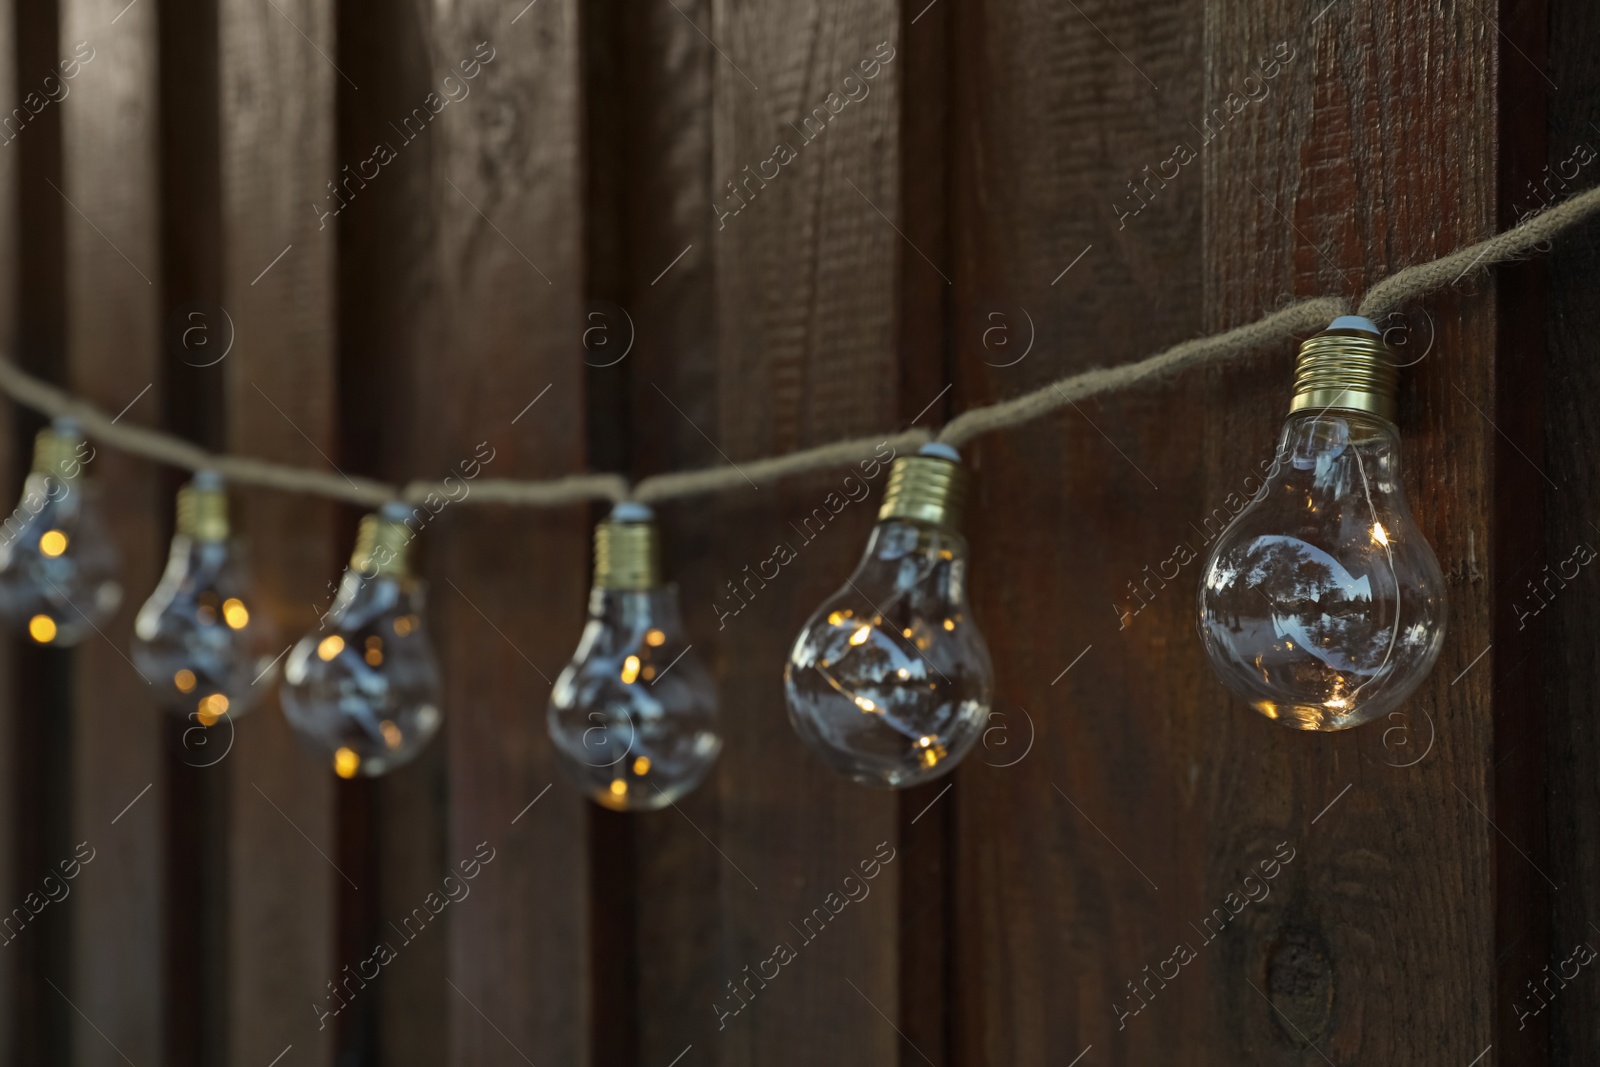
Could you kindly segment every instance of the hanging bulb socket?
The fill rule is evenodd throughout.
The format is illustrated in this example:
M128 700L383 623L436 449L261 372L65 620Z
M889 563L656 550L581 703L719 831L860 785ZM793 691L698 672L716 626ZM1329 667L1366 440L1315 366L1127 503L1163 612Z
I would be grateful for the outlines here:
M409 547L414 535L407 523L414 512L399 501L383 505L378 512L362 517L350 562L350 568L370 577L385 576L397 579L409 577Z
M51 425L39 431L35 439L32 473L53 476L67 482L75 481L81 473L82 465L78 457L78 449L84 438L76 419L61 417L54 420Z
M1377 326L1369 320L1356 316L1343 316L1334 320L1330 327L1302 342L1296 359L1295 392L1290 411L1338 409L1370 413L1393 423L1397 413L1398 368Z
M609 517L596 526L594 537L594 588L640 591L662 586L660 540L653 512L648 506L634 502L624 502L616 505Z
M211 471L199 471L191 481L178 491L176 507L176 531L178 535L201 542L221 542L228 539L230 532L227 496L221 476Z
M901 519L921 522L959 532L964 515L969 479L958 452L949 445L934 443L922 446L916 455L899 457L893 462L878 520Z

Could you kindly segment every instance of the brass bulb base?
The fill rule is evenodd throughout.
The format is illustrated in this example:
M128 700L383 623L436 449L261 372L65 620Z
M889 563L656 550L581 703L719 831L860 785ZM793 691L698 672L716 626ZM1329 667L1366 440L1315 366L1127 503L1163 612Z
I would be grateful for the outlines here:
M594 536L594 571L593 586L598 589L628 590L637 591L652 589L663 585L659 533L654 521L638 521L610 518L596 525Z
M960 462L938 456L918 454L897 458L893 463L878 516L879 521L899 519L916 521L959 532L963 520L969 485L968 472Z
M227 540L230 533L227 493L221 487L205 486L191 482L178 490L176 506L176 530L179 535L198 541L219 542Z
M52 476L67 482L75 481L81 473L82 465L78 455L78 448L84 439L74 424L60 421L39 431L35 438L32 473Z
M410 513L402 507L391 511L387 506L383 511L362 517L350 562L350 567L370 577L384 576L399 579L409 577L409 547L414 535L405 522Z
M1302 342L1296 359L1295 392L1290 411L1337 409L1369 413L1393 423L1397 413L1398 369L1388 347L1379 335L1362 329L1328 329Z

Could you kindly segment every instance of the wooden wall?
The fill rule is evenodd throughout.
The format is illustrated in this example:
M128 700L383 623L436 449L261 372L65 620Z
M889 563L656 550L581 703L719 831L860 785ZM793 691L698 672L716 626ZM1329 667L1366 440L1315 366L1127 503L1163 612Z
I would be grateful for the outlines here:
M731 592L842 481L844 470L762 483L660 509L692 642L720 683L725 750L706 785L665 812L625 817L589 806L560 782L544 732L544 703L583 623L592 507L540 512L452 504L423 535L430 625L445 675L446 728L419 761L380 782L341 783L299 749L269 695L219 754L185 744L124 658L133 613L160 571L179 475L103 449L94 464L124 552L128 603L103 636L68 654L0 644L8 756L0 760L0 886L18 903L83 841L96 850L71 892L0 949L0 1061L21 1064L603 1065L1586 1064L1600 1054L1600 975L1529 990L1599 931L1595 617L1589 571L1529 618L1526 584L1600 535L1592 510L1598 241L1592 225L1553 250L1384 321L1414 359L1401 396L1407 487L1448 578L1451 633L1432 679L1390 720L1330 738L1281 730L1224 696L1193 633L1194 562L1141 605L1131 594L1183 544L1203 555L1206 522L1270 453L1290 386L1287 349L1090 402L971 447L974 608L994 654L998 698L984 742L952 777L898 796L860 790L821 768L786 724L780 670L794 631L855 565L883 487L881 476L752 597ZM1507 0L1502 4L1149 0L1136 4L849 0L839 3L414 0L0 0L0 79L20 102L82 41L95 57L0 149L0 345L28 369L136 422L222 449L401 482L489 454L488 478L716 467L837 439L936 425L964 409L1253 319L1299 296L1343 294L1510 224L1532 203L1594 184L1600 162L1571 165L1577 146L1600 147L1600 22L1577 0ZM359 510L251 489L234 506L282 646L312 625L348 550ZM494 852L470 890L334 1015L326 995L458 863L483 848ZM1194 925L1273 858L1271 893L1210 941ZM0 466L19 487L37 417L0 405ZM873 859L871 891L809 940L796 925ZM201 368L171 327L198 309L228 356ZM1177 980L1142 985L1179 943L1196 952ZM780 943L797 955L775 980L749 980Z

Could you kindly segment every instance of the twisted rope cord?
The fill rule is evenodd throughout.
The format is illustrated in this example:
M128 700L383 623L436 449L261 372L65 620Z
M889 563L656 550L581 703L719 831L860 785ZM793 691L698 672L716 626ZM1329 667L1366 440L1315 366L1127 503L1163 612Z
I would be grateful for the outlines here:
M25 373L11 361L0 357L0 390L17 402L51 417L75 417L88 438L137 456L189 470L211 469L236 483L317 495L373 508L396 499L417 504L430 494L449 495L443 482L412 481L400 488L372 479L276 463L247 456L215 454L167 433L117 422L92 405ZM1299 301L1260 319L1217 334L1187 341L1135 362L1073 374L1013 398L974 408L955 416L937 435L938 440L958 447L983 434L1023 425L1084 398L1161 378L1196 365L1233 361L1267 346L1322 328L1330 319L1349 312L1349 304L1340 298L1322 297ZM545 480L481 479L460 502L554 508L592 500L653 502L706 494L856 462L887 440L899 450L915 448L936 438L926 430L912 429L897 433L846 440L734 465L650 476L634 486L617 474L583 474ZM1375 283L1359 301L1358 313L1371 319L1430 293L1453 287L1471 272L1526 256L1541 245L1600 211L1599 187L1544 210L1512 228L1429 262L1409 266Z

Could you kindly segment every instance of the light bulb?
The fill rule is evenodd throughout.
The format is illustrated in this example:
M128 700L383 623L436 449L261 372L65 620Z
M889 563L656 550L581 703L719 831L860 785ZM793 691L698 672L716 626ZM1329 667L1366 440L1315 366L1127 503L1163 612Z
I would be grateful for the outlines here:
M178 493L176 531L163 577L136 617L131 652L134 663L155 688L162 706L205 727L246 713L269 684L273 665L267 622L260 615L238 547L230 538L226 492L220 475L202 470Z
M121 603L120 558L100 513L97 488L84 475L84 467L94 456L74 420L62 418L37 434L32 469L25 482L21 503L0 528L0 618L39 645L73 646L108 622Z
M1296 367L1296 394L1266 482L1214 544L1203 569L1199 594L1199 629L1212 665L1228 688L1269 718L1300 730L1338 730L1368 721L1396 707L1420 685L1439 655L1447 624L1444 579L1434 553L1413 522L1401 479L1399 436L1393 421L1398 373L1376 326L1366 319L1343 317L1301 346Z
M658 533L648 506L623 502L596 528L594 577L587 622L574 657L557 678L548 704L547 725L562 769L578 788L599 804L615 810L651 810L664 807L695 788L709 771L723 744L716 731L717 695L712 681L693 652L679 613L677 587L662 581Z
M389 504L362 519L356 545L333 604L318 626L296 644L286 659L283 708L289 722L305 744L328 760L339 777L378 776L409 761L425 747L442 724L439 673L424 622L425 584L409 572L407 547L413 535L406 523L413 513L402 504Z
M879 517L859 566L843 588L817 610L795 640L784 675L789 718L799 735L829 766L863 785L903 789L951 771L978 739L989 714L993 690L992 667L985 641L972 620L966 598L967 544L959 529L968 480L957 451L944 445L925 445L917 455L898 458L892 467Z

